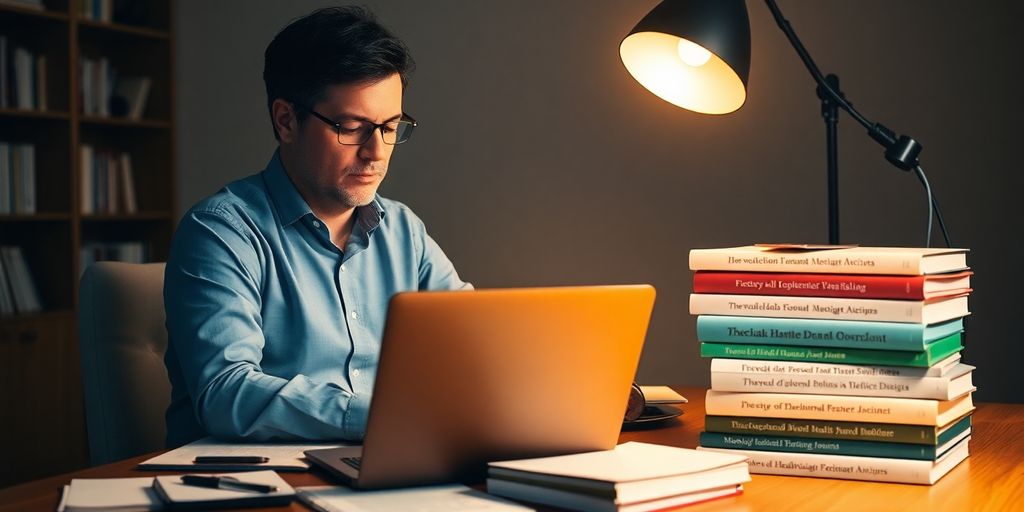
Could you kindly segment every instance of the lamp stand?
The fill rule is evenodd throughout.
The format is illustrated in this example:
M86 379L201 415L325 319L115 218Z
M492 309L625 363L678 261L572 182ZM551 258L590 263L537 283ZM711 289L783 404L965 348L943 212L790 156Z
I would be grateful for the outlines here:
M839 105L828 90L819 85L816 92L821 101L821 113L826 126L827 164L828 194L828 222L829 244L839 245L838 192L838 129ZM831 90L841 98L845 97L839 87L839 77L834 74L829 74L824 78Z

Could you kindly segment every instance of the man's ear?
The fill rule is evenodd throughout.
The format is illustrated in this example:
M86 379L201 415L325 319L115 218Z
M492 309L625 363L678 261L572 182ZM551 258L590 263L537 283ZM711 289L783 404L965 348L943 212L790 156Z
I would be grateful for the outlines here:
M281 143L292 143L297 139L298 123L293 104L283 99L279 98L273 101L272 106L272 122L278 134Z

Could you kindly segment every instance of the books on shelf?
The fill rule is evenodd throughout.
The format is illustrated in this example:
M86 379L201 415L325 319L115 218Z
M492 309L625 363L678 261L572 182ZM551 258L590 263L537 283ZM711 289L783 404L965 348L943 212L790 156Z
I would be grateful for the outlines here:
M5 35L0 35L0 108L12 108L24 110L35 110L44 111L48 110L47 81L47 60L45 55L34 53L28 49L18 46Z
M147 76L122 76L107 57L91 58L82 56L79 61L80 91L83 114L102 118L117 117L126 117L132 120L143 119L153 80Z
M132 120L139 120L143 118L148 99L149 93L152 83L152 78L145 76L122 76L117 79L113 92L113 97L123 101L123 111L112 112L113 115L127 117Z
M24 143L13 143L0 141L0 214L34 214L37 210L36 150L34 144Z
M123 213L136 213L138 209L131 155L125 152L98 150L86 143L80 146L80 200L80 210L84 214L104 213L108 214Z
M745 456L706 457L696 450L628 441L610 450L549 457L496 462L488 463L487 489L489 493L516 499L578 510L636 511L657 510L739 493L749 477Z
M42 310L39 294L20 246L1 246L0 251L0 302L0 314L18 314L38 312Z
M19 7L36 10L44 10L43 0L0 0L0 4L10 5L12 6Z
M689 252L689 268L694 271L707 270L757 272L839 273L854 274L925 275L966 270L966 249L879 247L856 247L829 249L783 249L752 245L748 246L716 249L696 249Z
M711 389L707 392L705 430L701 435L700 449L749 456L751 473L760 473L927 484L934 483L969 455L974 367L960 362L972 272L967 268L966 249L843 247L756 246L691 250L690 264L695 273L689 311L696 316L702 356L711 358Z
M129 241L125 242L85 242L80 249L80 267L82 271L91 264L100 261L118 261L130 263L145 263L148 259L147 244L142 241Z

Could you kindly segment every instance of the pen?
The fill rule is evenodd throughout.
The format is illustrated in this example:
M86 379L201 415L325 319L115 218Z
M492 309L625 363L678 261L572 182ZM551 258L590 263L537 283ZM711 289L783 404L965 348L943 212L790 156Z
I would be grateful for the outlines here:
M265 463L269 461L269 458L264 456L196 456L194 459L194 463L199 464L214 464L218 463L239 464L248 464Z
M245 482L239 481L236 477L224 476L184 475L181 478L182 483L186 485L210 488L218 488L222 489L252 491L263 493L269 493L277 491L277 487L273 485Z

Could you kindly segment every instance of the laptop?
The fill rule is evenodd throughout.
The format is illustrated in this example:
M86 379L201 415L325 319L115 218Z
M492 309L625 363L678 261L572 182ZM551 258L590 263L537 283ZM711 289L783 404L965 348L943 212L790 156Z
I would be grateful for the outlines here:
M363 445L305 451L306 458L353 486L366 489L484 480L487 462L612 449L617 443L630 390L641 352L655 298L655 289L648 284L400 293L391 298Z

